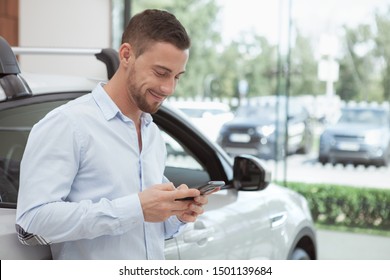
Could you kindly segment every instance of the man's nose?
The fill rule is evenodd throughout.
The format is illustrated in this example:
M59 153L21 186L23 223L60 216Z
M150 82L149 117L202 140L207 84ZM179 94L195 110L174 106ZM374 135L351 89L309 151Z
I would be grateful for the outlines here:
M160 90L166 94L170 94L169 95L173 94L177 84L177 82L175 78L171 79L169 79L165 80L163 84L160 86Z

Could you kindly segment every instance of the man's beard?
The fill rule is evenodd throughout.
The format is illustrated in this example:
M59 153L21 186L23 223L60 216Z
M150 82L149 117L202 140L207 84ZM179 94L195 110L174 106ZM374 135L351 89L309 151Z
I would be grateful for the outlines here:
M153 114L153 113L157 112L161 105L161 103L157 103L149 104L146 99L146 97L148 93L146 92L141 92L143 91L139 88L138 88L134 82L134 78L135 74L132 70L130 77L129 75L128 89L127 89L129 97L140 110L144 112Z
M141 111L152 114L156 112L157 112L161 105L161 103L157 103L149 104L146 99L147 92L143 94L141 90L137 88L133 85L129 85L128 88L128 92L129 96Z

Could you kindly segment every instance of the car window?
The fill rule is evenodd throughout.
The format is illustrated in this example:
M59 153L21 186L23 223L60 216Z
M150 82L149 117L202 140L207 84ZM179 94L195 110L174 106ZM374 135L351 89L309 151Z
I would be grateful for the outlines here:
M16 205L18 189L19 189L19 175L20 163L25 147L29 133L33 125L51 110L67 101L55 101L53 102L47 102L15 107L0 111L0 137L1 141L0 150L0 207L11 207ZM42 145L44 145L45 140L42 138Z
M387 119L386 114L384 111L365 109L360 109L358 110L343 110L340 118L339 123L356 123L367 124L380 125L384 125L387 123Z
M189 150L181 144L165 131L162 131L163 137L165 141L167 149L167 161L165 165L173 167L181 167L188 168L194 170L203 170L203 168L199 162L191 155Z
M210 180L210 176L206 169L191 152L190 147L186 147L176 140L173 136L169 134L160 127L164 139L166 144L167 152L167 160L166 165L165 176L177 186L183 183L190 185L198 185L206 181Z

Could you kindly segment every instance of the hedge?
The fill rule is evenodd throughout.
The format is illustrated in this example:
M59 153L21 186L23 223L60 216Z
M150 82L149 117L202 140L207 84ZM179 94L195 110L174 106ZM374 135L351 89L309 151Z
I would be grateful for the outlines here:
M390 229L390 189L383 189L355 187L327 184L315 184L295 182L288 182L287 187L300 193L308 200L309 205L315 223L328 226L329 225L343 226L355 228L371 229L389 231Z

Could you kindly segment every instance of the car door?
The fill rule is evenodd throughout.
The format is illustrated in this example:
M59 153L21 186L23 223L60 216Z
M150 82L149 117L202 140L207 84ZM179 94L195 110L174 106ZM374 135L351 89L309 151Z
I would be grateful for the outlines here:
M257 196L258 192L238 192L232 189L213 194L209 197L209 202L205 209L205 213L194 223L190 224L186 230L176 238L180 259L220 259L224 260L233 259L269 259L272 255L273 249L269 241L270 231L268 214L264 207L262 196Z
M183 146L172 136L165 132L162 133L166 143L168 153L166 167L165 176L174 183L175 187L183 183L190 185L198 185L211 179L210 175L198 160L192 155L190 150ZM213 245L209 241L213 240L223 232L220 228L215 228L215 223L212 222L205 219L198 219L198 221L194 223L190 223L178 237L166 241L165 254L167 259L173 259L188 258L188 252L191 251L195 254L194 258L199 259L202 252L199 252L198 248L207 246L208 251ZM210 256L217 259L224 257L215 249L215 253Z
M269 258L272 250L267 240L270 230L269 218L264 203L262 191L246 192L238 191L231 187L209 196L209 202L205 208L205 213L199 217L195 223L188 224L184 231L176 237L166 241L166 259L237 259L260 258ZM231 170L231 165L222 172L216 172L218 165L223 165L223 159L211 155L218 153L209 142L203 140L196 128L189 131L177 121L174 131L169 129L169 117L162 112L166 116L163 120L155 116L156 121L164 131L168 153L166 176L177 185L182 183L197 185L208 180L225 180L230 187L231 174L227 175Z

